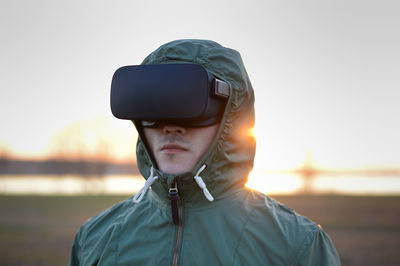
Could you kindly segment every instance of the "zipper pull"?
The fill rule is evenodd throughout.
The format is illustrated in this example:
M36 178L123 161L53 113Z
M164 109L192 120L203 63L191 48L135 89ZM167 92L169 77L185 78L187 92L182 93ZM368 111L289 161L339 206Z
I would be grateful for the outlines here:
M179 205L178 205L180 200L178 192L177 183L176 179L175 179L170 188L168 197L171 201L171 207L172 215L172 219L175 225L179 225L180 224L179 209Z

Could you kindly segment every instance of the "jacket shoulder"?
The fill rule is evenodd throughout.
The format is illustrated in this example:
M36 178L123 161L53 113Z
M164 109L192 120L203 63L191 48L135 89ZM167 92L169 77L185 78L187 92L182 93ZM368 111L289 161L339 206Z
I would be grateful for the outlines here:
M308 218L299 214L294 210L274 199L262 193L255 191L251 191L250 201L252 206L253 217L257 217L257 220L266 222L267 221L271 222L277 226L282 230L287 231L299 229L306 232L311 231L317 230L319 226Z
M122 219L126 214L128 209L134 205L130 198L113 205L109 208L92 217L83 224L80 230L83 231L88 231L90 232L104 229L112 224L118 223L118 221Z
M306 217L299 214L290 208L270 197L257 191L250 191L250 198L251 212L249 215L248 225L246 226L248 234L260 239L256 240L263 243L269 249L273 251L271 254L275 254L277 259L284 265L341 265L336 251L329 237L320 226Z
M81 226L76 235L71 255L71 260L70 265L93 265L98 263L101 258L105 259L112 264L113 263L115 254L111 253L104 256L104 250L115 250L117 242L113 240L118 239L120 225L128 213L130 209L134 207L134 204L131 199L127 199L116 204L104 211L98 214L87 221Z

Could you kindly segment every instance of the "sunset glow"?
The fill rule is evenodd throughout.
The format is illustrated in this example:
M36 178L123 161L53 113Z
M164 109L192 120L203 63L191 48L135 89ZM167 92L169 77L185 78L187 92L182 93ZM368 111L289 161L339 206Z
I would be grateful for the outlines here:
M293 175L273 175L265 171L257 169L253 169L248 178L247 187L254 189L267 194L289 194L294 193L301 188L302 184L300 178Z
M355 174L348 173L341 174L339 169L350 168L345 164L341 164L342 159L324 152L326 146L316 147L312 151L301 145L293 146L291 150L286 150L284 146L280 147L275 143L271 142L271 127L264 123L256 123L255 127L247 131L249 135L256 138L257 150L253 169L248 178L247 187L269 194L289 194L307 191L315 193L348 193L352 191L357 194L370 193L400 193L400 187L399 178L395 176L382 177L359 177ZM49 158L73 160L84 160L135 163L135 147L137 135L136 130L130 121L123 121L115 119L98 118L96 119L76 121L55 134L50 138L44 149L38 151L32 158ZM127 176L128 179L114 180L108 179L107 183L101 183L95 193L106 193L111 190L118 194L118 186L125 182L131 182ZM38 188L38 193L52 193L52 188L59 186L51 179L44 179L38 178L39 183L31 189ZM26 150L4 149L10 145L2 143L2 155L11 158L30 158ZM319 174L307 185L305 178L305 171L314 171L320 169L330 172L339 170L338 174L326 176ZM70 191L85 192L74 188L78 181L71 177L73 179L65 179L62 186L71 188L62 193ZM16 193L29 190L29 185L22 185L24 178L20 178L10 182L17 186ZM361 167L360 169L377 169L370 165L366 165L370 168ZM137 188L130 187L125 190L130 191ZM392 169L397 169L396 164ZM143 180L139 179L139 183Z
M248 185L264 191L296 191L303 186L303 176L295 178L272 172L302 169L309 157L313 168L325 170L359 169L400 169L400 89L399 69L400 55L400 38L397 32L400 24L397 3L370 2L366 3L333 1L313 5L294 3L293 7L282 1L273 2L259 1L250 5L245 1L231 5L220 2L211 3L215 10L226 10L217 19L207 4L200 4L196 7L202 16L189 16L192 23L181 23L180 18L173 19L161 6L151 7L158 19L169 24L149 23L143 28L143 21L148 21L146 9L150 4L139 5L134 1L128 1L122 6L107 2L70 4L26 1L23 6L17 1L6 1L2 6L1 24L3 37L0 65L1 73L0 122L0 158L39 160L54 158L69 160L93 160L135 163L136 130L131 122L118 120L112 116L110 109L110 85L114 71L120 66L140 64L149 53L167 41L185 38L211 39L239 51L254 89L256 121L255 128L241 133L255 135L257 144L256 157ZM380 181L400 191L399 185L393 180L400 175L365 176L365 179L353 179L353 174L348 175L315 175L314 188L326 192L330 187L369 191L379 187ZM189 14L190 5L176 5L176 14ZM246 15L238 24L237 16ZM239 26L233 32L232 25ZM382 181L389 176L391 181ZM132 16L131 10L138 11Z

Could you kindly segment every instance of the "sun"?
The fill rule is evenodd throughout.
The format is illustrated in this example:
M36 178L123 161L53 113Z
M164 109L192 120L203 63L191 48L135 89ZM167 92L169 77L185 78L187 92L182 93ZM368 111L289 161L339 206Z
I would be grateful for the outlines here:
M302 185L301 178L295 175L291 174L274 174L265 170L253 169L249 175L247 184L246 185L247 187L261 192L267 194L292 194L301 189Z

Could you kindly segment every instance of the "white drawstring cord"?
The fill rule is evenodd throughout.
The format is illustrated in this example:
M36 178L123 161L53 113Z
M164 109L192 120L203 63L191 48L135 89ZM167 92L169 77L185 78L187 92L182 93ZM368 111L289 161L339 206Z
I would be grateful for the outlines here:
M214 200L213 196L210 193L206 187L206 185L202 179L199 175L206 167L205 163L198 171L194 177L194 178L198 185L203 191L204 194L207 199L207 200L212 201Z
M150 175L146 181L144 185L134 197L132 200L136 203L139 203L142 199L148 190L150 186L154 183L158 176L154 176L154 170L152 166ZM199 175L206 167L205 163L198 171L194 177L195 180L199 187L202 189L205 196L209 201L213 201L214 199L213 197L208 190L205 183Z
M154 171L153 167L151 167L151 171L150 175L146 181L144 185L134 197L132 200L134 201L132 202L139 203L142 199L143 197L146 193L149 188L154 182L158 177L159 176L154 176Z

